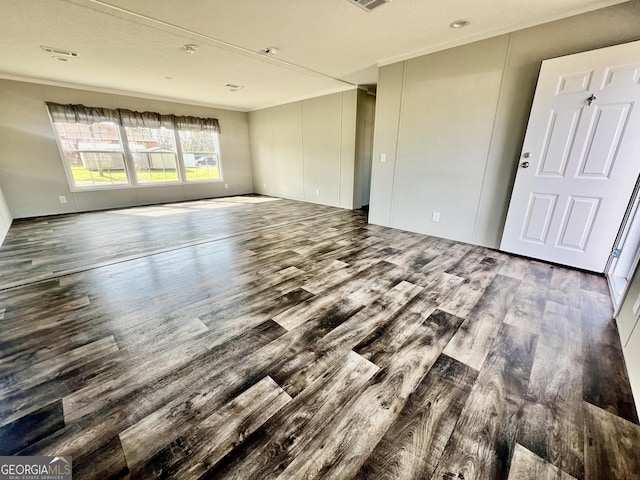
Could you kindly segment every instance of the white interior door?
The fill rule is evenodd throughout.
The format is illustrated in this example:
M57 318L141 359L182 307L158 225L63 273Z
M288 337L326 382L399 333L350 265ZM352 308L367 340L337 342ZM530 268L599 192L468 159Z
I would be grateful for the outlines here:
M616 46L544 61L542 65L500 248L504 251L603 273L640 171L640 41Z

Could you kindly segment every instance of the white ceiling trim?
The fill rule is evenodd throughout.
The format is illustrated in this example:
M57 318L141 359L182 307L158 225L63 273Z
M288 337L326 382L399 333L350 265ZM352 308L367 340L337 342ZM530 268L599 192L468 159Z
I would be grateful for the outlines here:
M388 65L444 50L502 35L514 32L539 25L543 23L548 23L569 17L559 14L551 17L542 19L538 18L525 22L521 22L503 27L455 41L447 42L442 43L382 60L377 63L379 67ZM600 2L586 6L570 14L573 16L621 3L619 0L602 0ZM473 21L473 18L467 20Z
M378 67L616 4L624 0L396 0L378 10L368 13L343 0L48 0L2 0L0 78L119 95L246 112L377 83ZM61 63L41 51L42 44L78 52L80 56ZM470 27L454 30L448 27L450 23L461 18L472 20ZM261 54L267 46L280 49L278 56ZM183 45L196 44L197 53L185 53ZM239 91L231 92L226 84L236 84L245 87Z
M119 96L124 96L133 97L151 100L210 108L242 112L247 112L251 109L233 107L205 102L201 102L172 97L149 94L138 91L127 90L107 88L98 86L91 86L67 82L63 82L46 79L14 75L4 74L0 73L0 79L29 83L40 85L65 88L84 91L101 93Z
M166 96L154 95L143 93L144 92L90 86L66 82L52 81L53 80L2 74L0 72L0 79L22 82L55 87L67 88L84 91L102 93L119 96L133 97L170 103L176 103L186 105L248 113L249 112L282 105L282 102L267 103L254 108L243 108L205 102L201 102ZM346 91L358 88L355 86L346 86L317 92L312 96L306 95L290 98L286 103L290 103Z
M357 85L342 79L334 77L330 75L271 56L266 55L216 38L157 19L120 7L105 2L100 0L63 0L69 3L73 3L103 13L111 14L118 13L119 18L124 18L134 22L138 21L152 27L158 28L169 33L176 33L186 35L192 38L204 41L210 45L224 49L231 52L238 53L263 61L287 68L297 72L315 75L325 77L342 83L349 87L356 87Z
M358 89L358 86L352 85L354 86L349 86L339 87L318 92L316 92L312 95L305 95L292 97L288 99L285 103L281 102L276 102L266 103L257 107L245 110L248 112L254 111L277 106L290 103L296 102L319 97L336 93L340 93L346 91Z

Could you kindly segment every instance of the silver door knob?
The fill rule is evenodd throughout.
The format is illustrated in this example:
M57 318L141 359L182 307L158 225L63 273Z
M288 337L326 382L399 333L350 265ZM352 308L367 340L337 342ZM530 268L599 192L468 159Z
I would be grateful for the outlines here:
M528 163L530 162L526 161L520 164L521 168L528 168L530 164Z

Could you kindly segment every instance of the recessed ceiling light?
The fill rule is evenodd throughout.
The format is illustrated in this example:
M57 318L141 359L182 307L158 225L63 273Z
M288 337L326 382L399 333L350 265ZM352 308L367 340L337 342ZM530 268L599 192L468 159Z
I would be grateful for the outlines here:
M470 25L470 21L465 19L461 19L455 21L450 24L450 28L456 29L463 28L469 25Z
M196 53L197 49L197 46L194 44L187 44L182 47L187 53L191 54Z
M235 92L236 92L245 88L244 86L233 84L226 84L226 86L230 91Z

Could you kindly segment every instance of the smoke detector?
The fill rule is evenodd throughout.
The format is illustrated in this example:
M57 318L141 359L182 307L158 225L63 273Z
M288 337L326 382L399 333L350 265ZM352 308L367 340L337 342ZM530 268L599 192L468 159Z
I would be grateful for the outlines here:
M354 4L358 6L366 11L370 12L375 9L383 5L391 2L391 0L346 0L350 3Z

